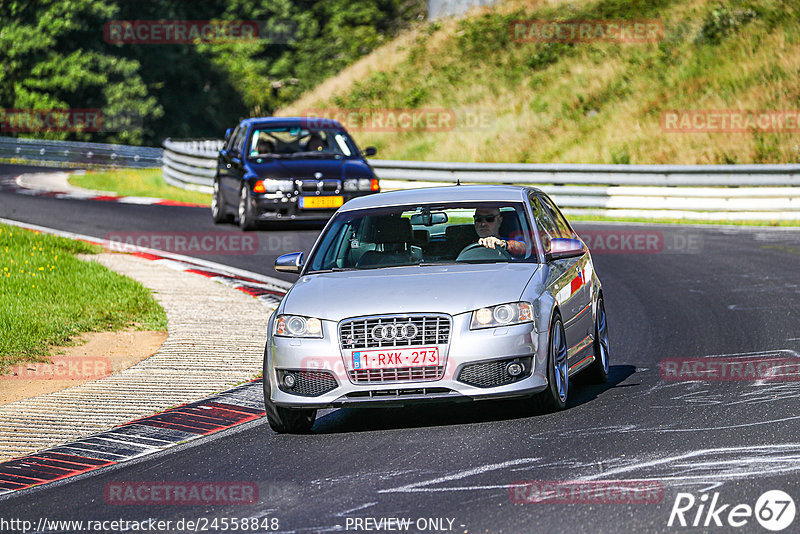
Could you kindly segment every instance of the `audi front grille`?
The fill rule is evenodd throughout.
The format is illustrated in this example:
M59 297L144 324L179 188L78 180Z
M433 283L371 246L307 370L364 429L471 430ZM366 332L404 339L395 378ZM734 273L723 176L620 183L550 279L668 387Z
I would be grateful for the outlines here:
M445 366L439 366L390 368L350 370L349 375L351 379L354 383L372 383L438 380L442 378Z
M448 315L412 314L401 315L373 316L342 321L339 326L339 336L342 349L347 357L350 350L411 347L416 346L440 346L449 344L451 325L451 319ZM445 365L440 359L440 365L436 366L405 367L374 369L352 369L347 372L352 382L359 384L439 380L443 377ZM444 351L440 349L440 358L444 358Z
M368 349L390 347L404 347L448 344L451 326L451 318L446 315L399 315L395 316L378 316L345 320L340 323L339 328L340 343L343 350Z

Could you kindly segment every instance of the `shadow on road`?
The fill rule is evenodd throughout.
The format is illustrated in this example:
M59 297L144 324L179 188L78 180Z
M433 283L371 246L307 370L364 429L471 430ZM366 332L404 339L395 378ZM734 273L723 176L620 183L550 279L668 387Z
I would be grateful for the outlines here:
M333 434L383 430L460 425L547 416L548 414L534 412L524 401L516 400L485 401L416 405L400 408L342 408L318 418L312 431L313 434ZM606 391L618 387L628 387L620 384L637 371L635 366L629 365L610 366L608 381L604 384L594 385L578 385L571 383L570 396L566 411L593 400Z

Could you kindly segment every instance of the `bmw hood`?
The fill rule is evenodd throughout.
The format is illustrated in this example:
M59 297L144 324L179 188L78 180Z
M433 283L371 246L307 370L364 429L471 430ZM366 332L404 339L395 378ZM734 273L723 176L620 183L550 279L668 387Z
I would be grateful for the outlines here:
M283 300L281 313L311 316L333 321L337 321L350 317L380 314L438 312L455 315L487 306L517 301L539 265L531 263L500 263L496 264L458 264L439 266L415 266L312 274L301 277Z
M322 179L371 178L372 174L367 164L360 160L354 159L325 159L317 158L293 160L289 159L274 159L264 158L261 163L254 161L249 162L252 172L262 178L274 178L278 179L287 178L314 178L315 173L322 173Z

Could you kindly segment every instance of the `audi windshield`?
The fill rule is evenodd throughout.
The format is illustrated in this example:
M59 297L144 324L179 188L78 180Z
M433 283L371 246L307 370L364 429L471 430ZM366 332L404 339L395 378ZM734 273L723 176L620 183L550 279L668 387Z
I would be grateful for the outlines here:
M482 202L408 206L397 206L340 212L336 215L309 259L306 274L329 271L451 263L538 262L536 242L523 204L510 202Z

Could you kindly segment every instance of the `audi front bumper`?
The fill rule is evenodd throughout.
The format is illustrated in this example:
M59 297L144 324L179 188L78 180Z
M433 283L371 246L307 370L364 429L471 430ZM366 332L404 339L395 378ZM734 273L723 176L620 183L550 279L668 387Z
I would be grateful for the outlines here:
M434 373L416 368L404 368L400 371L385 370L381 380L358 379L353 368L352 351L341 348L337 322L324 320L322 324L323 338L317 339L273 336L271 319L265 352L264 379L269 381L270 400L278 406L300 408L320 408L346 406L371 406L404 405L425 402L451 402L531 396L547 388L547 360L548 332L536 332L532 322L505 327L469 330L470 313L453 316L448 343L436 345L439 351L441 370ZM508 374L508 365L517 362L523 370L516 378ZM292 388L286 385L286 374L292 374Z

